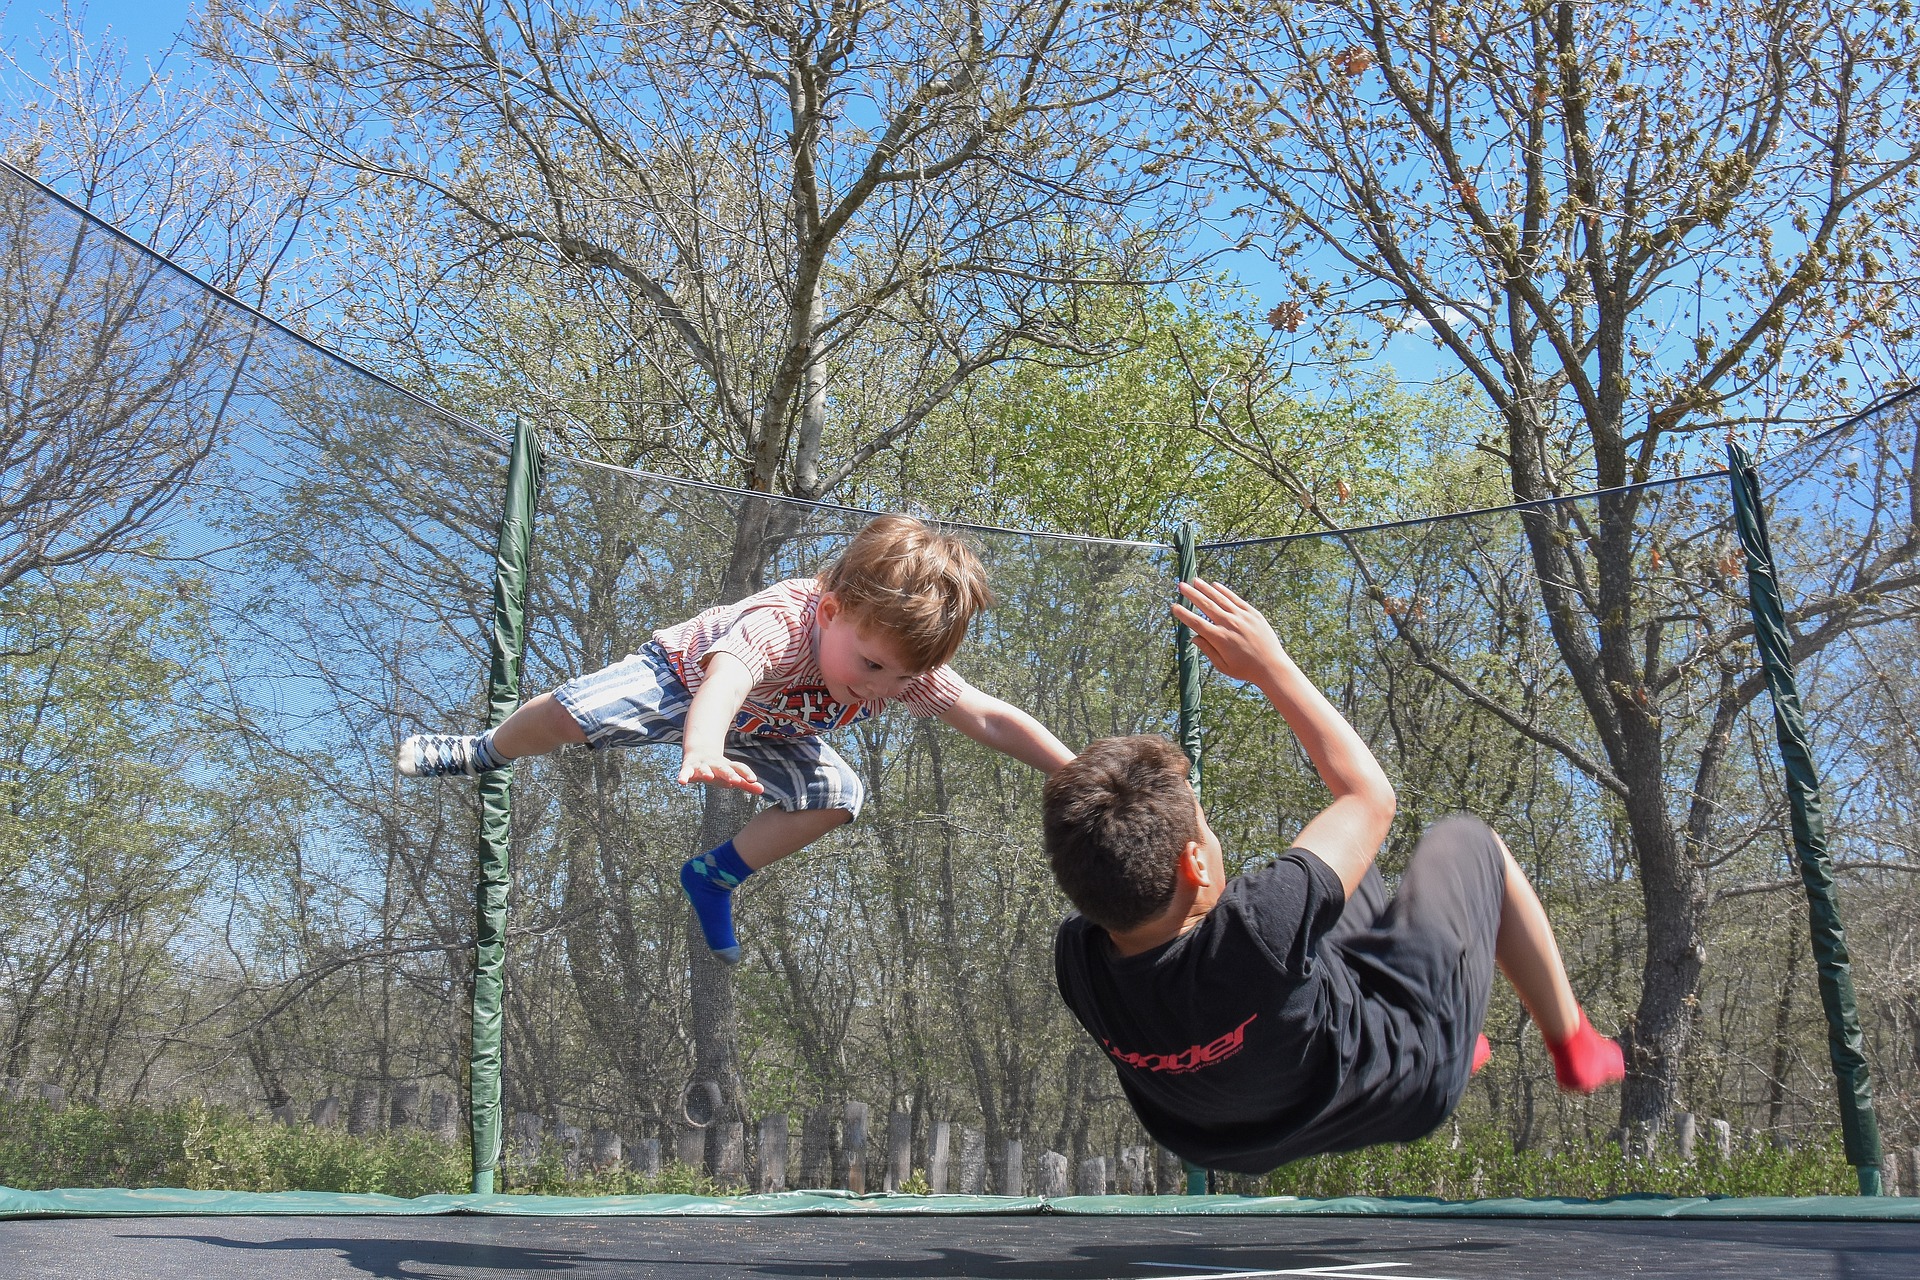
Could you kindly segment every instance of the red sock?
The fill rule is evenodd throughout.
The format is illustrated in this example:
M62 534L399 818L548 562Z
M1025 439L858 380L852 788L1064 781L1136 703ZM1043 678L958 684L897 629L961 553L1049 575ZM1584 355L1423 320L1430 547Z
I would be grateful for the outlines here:
M1479 1034L1476 1038L1470 1069L1470 1074L1477 1074L1491 1058L1491 1048L1490 1043L1484 1034Z
M1556 1078L1561 1088L1567 1092L1591 1093L1606 1085L1622 1080L1625 1076L1623 1051L1617 1041L1600 1036L1581 1009L1578 1024L1572 1034L1560 1044L1548 1042L1547 1047L1554 1061Z

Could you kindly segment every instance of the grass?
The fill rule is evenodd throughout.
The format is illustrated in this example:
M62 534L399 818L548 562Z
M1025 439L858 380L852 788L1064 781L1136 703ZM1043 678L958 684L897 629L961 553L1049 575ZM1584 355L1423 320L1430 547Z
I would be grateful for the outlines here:
M224 1108L189 1101L161 1107L76 1105L58 1113L39 1101L0 1101L0 1185L26 1190L66 1187L156 1187L265 1192L296 1190L387 1194L400 1197L463 1192L470 1186L470 1151L417 1132L354 1137L339 1129L276 1125ZM1610 1144L1560 1152L1516 1151L1498 1134L1465 1138L1456 1148L1450 1136L1297 1162L1260 1179L1232 1178L1232 1189L1315 1198L1379 1196L1607 1198L1627 1194L1790 1196L1853 1193L1858 1184L1837 1143L1790 1152L1745 1145L1723 1160L1710 1146L1696 1162L1684 1163L1670 1150L1650 1162L1629 1158ZM587 1196L669 1193L707 1195L726 1193L696 1170L673 1164L652 1178L624 1168L568 1175L561 1154L550 1144L532 1165L503 1167L499 1186L506 1193Z
M1431 1196L1451 1199L1525 1197L1604 1199L1630 1194L1768 1196L1797 1196L1858 1193L1857 1175L1845 1160L1837 1136L1827 1145L1788 1152L1757 1144L1738 1147L1724 1160L1710 1142L1702 1142L1694 1162L1683 1162L1675 1149L1662 1149L1651 1162L1628 1156L1611 1143L1547 1154L1538 1150L1518 1151L1500 1134L1463 1138L1457 1149L1445 1133L1403 1146L1387 1146L1294 1162L1258 1180L1263 1193L1321 1199L1348 1196Z
M28 1191L64 1187L175 1187L200 1190L271 1192L291 1190L384 1194L401 1197L467 1192L471 1185L471 1152L465 1144L447 1144L418 1131L355 1137L340 1128L274 1125L233 1110L192 1101L159 1107L75 1105L59 1113L37 1101L0 1102L0 1185ZM503 1167L499 1187L506 1193L589 1195L669 1193L716 1194L719 1189L695 1171L673 1164L651 1179L626 1169L567 1176L561 1154L549 1147L531 1167Z

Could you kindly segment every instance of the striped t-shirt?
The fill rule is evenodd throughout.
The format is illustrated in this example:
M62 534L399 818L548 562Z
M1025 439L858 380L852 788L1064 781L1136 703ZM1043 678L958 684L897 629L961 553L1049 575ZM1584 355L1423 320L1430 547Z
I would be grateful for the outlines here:
M839 729L866 719L892 700L903 702L918 718L936 717L951 708L971 686L944 664L909 681L894 698L845 706L832 698L817 660L816 611L823 590L816 579L789 579L735 603L710 608L684 622L652 633L683 683L695 694L705 679L704 659L715 653L728 653L745 664L754 682L732 727L737 732L787 736L813 734Z

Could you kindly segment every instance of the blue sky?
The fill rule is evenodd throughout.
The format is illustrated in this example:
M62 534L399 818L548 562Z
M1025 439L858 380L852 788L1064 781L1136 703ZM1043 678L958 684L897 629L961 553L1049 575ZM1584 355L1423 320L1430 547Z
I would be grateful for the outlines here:
M203 10L205 0L74 0L73 4L91 41L109 40L126 45L132 66L159 59L192 18ZM39 44L38 31L57 29L59 22L59 0L0 0L0 40L30 66ZM1394 337L1379 363L1391 365L1402 379L1418 384L1448 372L1427 339L1410 334ZM1288 291L1270 264L1258 252L1238 252L1220 260L1257 298L1256 315Z
M83 15L85 31L96 40L110 29L113 35L126 44L135 63L159 56L202 4L179 0L76 0L74 8ZM57 28L59 21L59 0L0 0L0 34L10 46L19 46L21 53L31 53L37 45L35 30Z

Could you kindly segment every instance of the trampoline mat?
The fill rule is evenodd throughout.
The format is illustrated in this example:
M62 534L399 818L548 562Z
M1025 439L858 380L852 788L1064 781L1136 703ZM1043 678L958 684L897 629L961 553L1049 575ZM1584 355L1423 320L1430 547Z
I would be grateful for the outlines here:
M1790 1277L1908 1280L1920 1275L1920 1223L1856 1221L1792 1222L1745 1221L1127 1217L763 1218L248 1217L98 1218L0 1221L0 1276L28 1278L233 1278L447 1280L513 1276L634 1277L717 1280L721 1277L982 1277L991 1280L1231 1280L1299 1276L1368 1280L1464 1280L1471 1277L1687 1276L1755 1280Z

